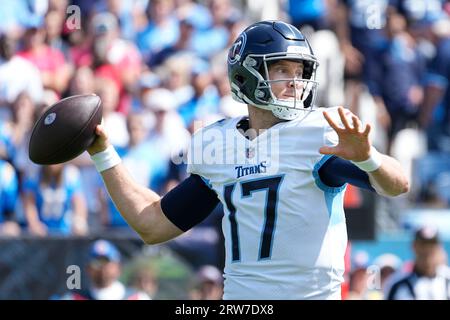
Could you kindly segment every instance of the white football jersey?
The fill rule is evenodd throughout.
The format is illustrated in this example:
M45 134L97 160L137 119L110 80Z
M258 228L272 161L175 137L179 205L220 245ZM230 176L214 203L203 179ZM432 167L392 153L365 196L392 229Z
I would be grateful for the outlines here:
M337 145L338 136L322 116L323 109L319 108L296 120L278 123L250 141L235 127L242 118L223 120L200 130L193 137L189 159L188 171L201 177L217 194L224 207L225 214L222 223L226 249L224 299L339 299L344 270L344 255L347 243L347 233L343 205L345 186L337 188L328 187L321 182L318 175L318 169L329 157L319 153L319 148L325 145ZM336 123L341 124L336 108L326 108Z

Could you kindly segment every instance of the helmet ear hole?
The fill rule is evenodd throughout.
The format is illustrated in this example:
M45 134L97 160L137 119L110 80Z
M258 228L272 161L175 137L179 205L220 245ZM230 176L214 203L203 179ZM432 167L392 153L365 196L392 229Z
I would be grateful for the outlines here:
M304 66L303 77L306 79L311 79L314 69L314 63L310 61L304 61Z
M307 109L308 108L311 106L312 100L313 95L312 92L310 92L304 103L304 105Z
M241 85L244 83L244 77L240 75L235 75L235 77L234 77L237 82Z

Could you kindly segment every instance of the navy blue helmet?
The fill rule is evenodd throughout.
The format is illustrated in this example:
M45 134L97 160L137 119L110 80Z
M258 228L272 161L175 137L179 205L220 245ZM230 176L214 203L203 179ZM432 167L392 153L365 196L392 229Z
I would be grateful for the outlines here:
M297 118L303 110L311 110L314 105L315 96L318 83L314 80L318 63L306 38L295 26L279 21L262 21L247 27L237 38L229 50L228 57L228 74L233 97L237 101L272 111L275 116L281 119L290 120ZM292 99L287 100L277 99L272 90L272 85L276 80L269 79L268 65L280 60L289 60L298 61L303 64L303 73L300 78L284 79L282 81L289 81L294 84L294 89L300 84L301 92Z

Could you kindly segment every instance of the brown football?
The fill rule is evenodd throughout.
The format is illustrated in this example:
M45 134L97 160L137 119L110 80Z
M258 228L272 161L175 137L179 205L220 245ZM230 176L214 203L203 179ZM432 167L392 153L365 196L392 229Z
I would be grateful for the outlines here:
M95 138L95 128L101 122L102 116L101 98L94 94L88 95L77 95L68 97L59 101L47 109L40 117L35 124L30 138L29 147L29 157L35 164L45 165L61 163L71 160L79 155L83 152L91 145Z

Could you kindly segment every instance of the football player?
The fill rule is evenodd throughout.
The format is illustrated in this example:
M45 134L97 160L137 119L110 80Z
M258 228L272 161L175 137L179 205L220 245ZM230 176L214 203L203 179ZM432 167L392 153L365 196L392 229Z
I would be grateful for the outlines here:
M343 196L347 183L393 197L409 190L408 180L397 161L378 152L371 144L369 137L371 127L343 108L316 109L314 102L317 85L315 75L318 63L307 40L301 32L292 25L279 21L261 21L245 29L230 48L228 58L228 75L234 98L248 105L249 116L223 120L197 131L192 140L188 165L189 177L163 197L133 182L107 138L107 134L101 125L97 127L98 138L88 150L119 211L146 243L155 244L169 240L185 232L203 220L220 201L224 207L223 228L226 250L224 277L224 299L339 299L344 270L344 254L347 242L346 224L343 208Z

